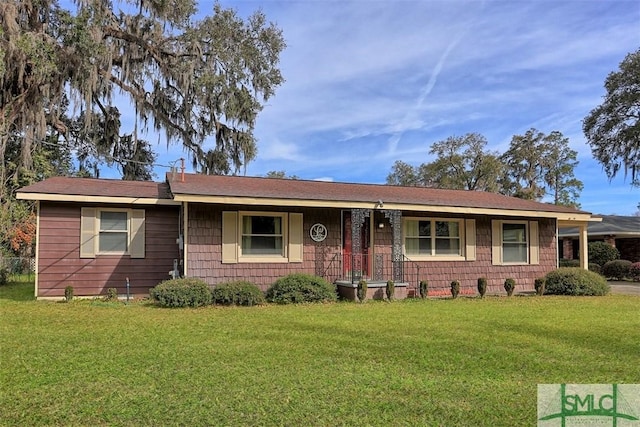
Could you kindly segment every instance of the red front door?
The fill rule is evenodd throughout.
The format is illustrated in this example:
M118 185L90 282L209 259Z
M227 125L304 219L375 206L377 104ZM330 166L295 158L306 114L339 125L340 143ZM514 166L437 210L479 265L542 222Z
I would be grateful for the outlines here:
M353 247L351 212L345 210L343 213L343 270L345 277L354 279L365 278L369 278L370 274L369 252L370 234L369 221L367 217L361 227L360 234L360 247Z

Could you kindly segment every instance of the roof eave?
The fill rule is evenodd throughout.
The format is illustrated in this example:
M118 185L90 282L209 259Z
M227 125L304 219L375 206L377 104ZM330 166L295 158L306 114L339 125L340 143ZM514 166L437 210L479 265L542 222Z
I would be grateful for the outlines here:
M215 204L261 206L296 207L355 209L402 210L420 212L433 212L518 217L552 218L573 223L593 220L590 213L582 212L569 212L535 211L516 209L465 207L444 205L413 204L384 202L381 207L377 202L297 199L227 196L196 195L190 194L174 193L174 200L178 202L206 203Z
M123 204L146 205L168 205L179 206L181 202L171 199L161 198L139 197L109 196L85 195L55 194L47 193L16 192L16 198L23 200L31 200L57 202L69 202L92 203Z

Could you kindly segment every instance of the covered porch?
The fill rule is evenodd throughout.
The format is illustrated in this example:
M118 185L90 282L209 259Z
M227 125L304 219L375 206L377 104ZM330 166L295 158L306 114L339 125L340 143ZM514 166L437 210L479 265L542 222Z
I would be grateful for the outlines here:
M580 268L587 270L589 261L588 258L588 226L590 222L599 222L603 219L594 217L589 221L560 220L558 220L558 230L564 228L573 228L577 229L578 235L578 257L580 264ZM564 248L560 248L561 251Z
M404 256L402 252L402 211L384 209L383 201L378 201L373 209L360 208L342 211L342 250L334 254L322 272L322 276L337 285L339 293L343 298L355 300L358 283L362 280L367 281L368 291L367 299L386 299L385 291L387 282L391 279L395 285L395 298L401 299L415 295L419 280L419 266Z

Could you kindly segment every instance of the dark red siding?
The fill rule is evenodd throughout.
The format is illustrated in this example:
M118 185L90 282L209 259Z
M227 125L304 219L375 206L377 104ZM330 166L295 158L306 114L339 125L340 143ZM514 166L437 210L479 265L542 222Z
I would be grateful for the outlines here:
M41 202L40 211L40 226L38 246L38 274L37 297L63 297L65 286L73 286L75 296L93 296L105 294L108 288L116 288L119 294L126 294L126 277L130 279L130 291L132 295L148 295L148 289L169 278L169 271L173 269L173 260L180 257L177 244L179 221L179 207L135 205L135 209L145 209L145 258L132 259L128 256L110 256L98 255L94 258L88 259L79 257L81 207L101 207L94 205L87 205ZM108 205L114 207L131 208L131 206L122 206Z

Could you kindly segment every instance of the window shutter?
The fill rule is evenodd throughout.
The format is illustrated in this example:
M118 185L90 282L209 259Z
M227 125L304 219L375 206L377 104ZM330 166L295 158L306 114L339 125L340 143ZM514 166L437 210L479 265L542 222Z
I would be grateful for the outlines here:
M81 222L80 229L81 227L80 240L80 258L95 258L96 228L96 208L81 208Z
M496 220L491 220L492 228L492 265L501 265L502 263L502 226L502 221Z
M303 214L299 213L289 213L289 239L288 258L289 262L303 262Z
M539 236L538 221L531 221L529 224L529 235L530 241L529 245L530 251L530 256L529 263L533 265L537 265L540 263L539 256Z
M238 263L238 212L226 211L222 213L222 263Z
M466 251L465 249L466 260L471 261L476 260L476 235L475 220L471 219L465 220L465 229Z
M129 252L131 258L145 258L145 211L140 209L131 210L131 219L130 223L131 227L130 232L130 241Z

